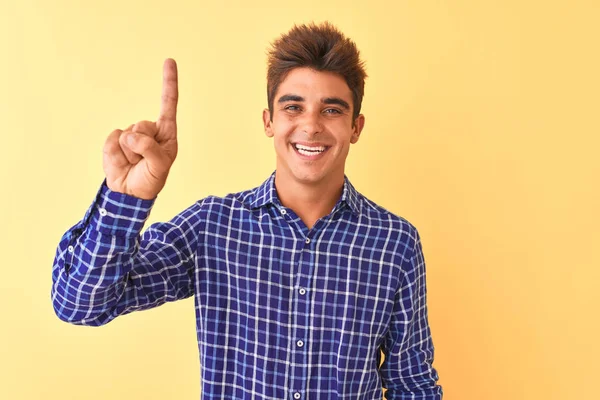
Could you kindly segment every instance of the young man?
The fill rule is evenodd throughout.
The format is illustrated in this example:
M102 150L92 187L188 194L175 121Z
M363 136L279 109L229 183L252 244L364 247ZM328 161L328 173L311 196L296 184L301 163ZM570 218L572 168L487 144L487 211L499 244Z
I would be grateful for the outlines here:
M141 231L177 153L176 109L178 93L175 61L165 61L161 112L157 122L144 121L110 134L104 147L105 180L83 220L66 232L58 247L53 269L52 303L59 318L70 323L95 326L108 323L118 316L194 296L204 399L381 399L383 386L388 399L442 399L436 370L432 366L434 350L427 318L425 265L418 231L409 222L386 211L356 191L345 176L344 167L350 144L357 142L366 120L360 112L366 75L355 44L329 24L297 26L274 42L268 61L268 108L262 113L266 135L273 139L277 158L276 170L261 186L244 192L201 199L166 223L156 223ZM386 360L380 365L381 350Z

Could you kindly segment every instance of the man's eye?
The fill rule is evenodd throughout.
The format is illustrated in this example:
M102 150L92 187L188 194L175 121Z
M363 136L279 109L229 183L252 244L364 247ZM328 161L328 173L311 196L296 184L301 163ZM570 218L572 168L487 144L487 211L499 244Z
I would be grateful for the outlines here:
M337 109L333 109L329 108L331 109L326 109L325 111L326 113L335 114L341 114L341 111Z
M285 107L285 110L293 111L297 111L301 109L298 106L294 105L289 105Z

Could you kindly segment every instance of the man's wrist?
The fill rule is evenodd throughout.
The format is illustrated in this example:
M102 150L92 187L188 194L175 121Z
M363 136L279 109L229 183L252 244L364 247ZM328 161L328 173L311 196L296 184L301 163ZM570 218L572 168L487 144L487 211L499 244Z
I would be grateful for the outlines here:
M104 234L115 236L136 236L141 232L154 204L155 199L147 200L134 197L127 194L113 191L106 185L106 181L104 181L98 195L92 211L90 223L96 230Z

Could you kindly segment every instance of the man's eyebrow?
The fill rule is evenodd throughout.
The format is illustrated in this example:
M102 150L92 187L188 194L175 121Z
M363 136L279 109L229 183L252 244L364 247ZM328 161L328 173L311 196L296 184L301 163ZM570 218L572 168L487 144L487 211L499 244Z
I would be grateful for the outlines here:
M348 103L344 100L340 98L336 97L330 97L322 99L323 104L333 105L332 104L338 105L342 107L347 110L350 110L350 107Z
M350 110L350 105L344 100L340 98L336 97L326 97L321 100L322 104L333 105L338 105L347 110ZM278 103L284 103L290 101L300 102L304 102L306 100L301 96L293 94L285 94L278 99Z
M278 103L283 103L288 101L303 102L304 100L304 98L300 96L292 94L287 94L282 96L278 99Z

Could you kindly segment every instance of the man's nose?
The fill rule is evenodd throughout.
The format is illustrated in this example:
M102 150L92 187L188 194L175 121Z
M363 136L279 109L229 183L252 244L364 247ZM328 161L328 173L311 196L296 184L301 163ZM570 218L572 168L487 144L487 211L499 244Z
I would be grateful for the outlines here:
M308 111L304 113L303 118L301 122L301 131L310 136L323 132L323 124L322 117L321 113L317 110L314 111Z

